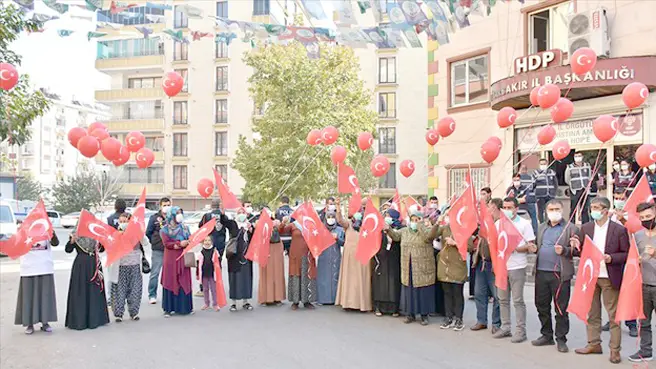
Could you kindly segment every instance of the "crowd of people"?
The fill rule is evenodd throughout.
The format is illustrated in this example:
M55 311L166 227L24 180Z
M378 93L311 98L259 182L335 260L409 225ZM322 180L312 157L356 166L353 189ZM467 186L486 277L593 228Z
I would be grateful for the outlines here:
M504 198L491 198L491 188L483 188L478 196L498 225L502 213L511 221L523 239L507 261L507 289L497 289L488 240L476 230L468 242L469 261L461 255L450 226L448 206L439 206L437 197L431 197L423 207L411 205L404 220L394 202L384 202L380 209L385 221L380 250L367 265L355 258L366 203L352 215L344 214L339 199L329 198L318 215L335 240L317 259L313 257L302 234L303 226L293 217L289 199L285 196L275 212L263 211L256 215L251 204L246 202L230 217L217 199L213 201L211 210L201 218L200 226L216 218L216 224L195 257L181 257L192 233L184 223L184 211L166 198L159 200L160 210L150 218L143 240L104 273L99 255L105 248L93 240L72 234L65 247L67 252L77 251L71 274L65 326L77 330L93 328L109 323L108 299L116 323L122 322L126 304L131 320L139 320L143 274L149 273L148 300L151 305L158 302L158 286L162 285L161 306L165 317L193 314L192 268L195 268L204 300L203 310L220 310L215 287L217 269L215 264L227 260L229 311L253 311L254 264L246 256L257 216L271 216L273 225L268 262L259 268L257 304L264 306L278 306L288 299L292 309L315 309L315 304L339 306L344 309L404 318L405 323L430 324L430 316L444 316L440 329L460 331L464 329L464 286L467 281L476 306L476 323L470 327L471 331L490 331L492 337L518 343L527 341L527 308L524 299L529 254L536 254L535 277L535 305L541 325L540 336L531 342L534 346L555 345L558 352L568 352L567 337L570 327L567 309L575 270L573 258L581 254L586 235L604 255L588 318L586 347L575 350L579 354L601 354L602 304L608 313L610 336L610 362L620 363L621 332L615 316L623 272L630 246L629 234L621 223L626 217L621 198L616 197L613 203L603 196L594 196L581 211L582 226L569 221L563 203L555 198L554 176L544 161L539 170L529 176L525 169L517 173ZM21 274L15 323L24 326L27 334L34 334L34 324L41 323L41 330L50 332L57 317L51 248L60 245L55 234L50 241L40 242L21 258ZM656 205L642 202L637 209L644 229L634 234L642 265L645 320L640 321L640 350L628 358L632 361L652 360L651 314L656 305ZM578 159L568 171L567 177L573 198L579 197L579 181L585 187L591 176ZM123 200L117 200L114 214L106 221L121 232L130 218ZM111 283L107 301L104 278L108 275ZM150 262L145 258L144 247L153 249ZM285 274L285 255L289 260ZM527 218L518 215L524 209Z

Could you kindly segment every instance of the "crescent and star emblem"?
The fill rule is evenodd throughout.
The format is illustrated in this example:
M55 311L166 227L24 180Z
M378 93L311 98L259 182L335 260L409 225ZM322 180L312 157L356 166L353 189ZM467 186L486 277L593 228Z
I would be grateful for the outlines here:
M455 129L455 122L452 121L449 125L450 130L452 133Z
M14 75L7 70L1 70L0 73L0 79L5 81L9 81L13 76ZM5 77L4 73L7 72L9 73L9 77Z
M311 218L307 216L303 216L302 219L302 226L305 230L310 231L310 228L306 226L306 222L310 221L313 225L312 230L311 232L313 236L317 236L318 235L318 231L316 229L316 222Z
M587 274L586 272L589 268L590 272L590 276L589 279L585 282L583 283L582 290L583 292L587 292L588 284L592 282L593 277L594 267L591 259L587 259L584 264L584 268L582 276L583 277Z
M174 86L175 84L173 83L169 85L169 84L171 81L167 78L165 79L164 79L162 83L165 88L169 88Z
M461 219L462 214L466 211L467 207L466 206L460 209L459 210L456 216L456 222L461 226L463 225Z
M374 145L373 144L373 140L374 141L372 137L371 136L368 140L369 147L370 146Z
M383 164L379 162L377 162L376 164L375 162L374 168L378 171L382 171L384 170L383 166L382 168ZM380 165L381 167L379 168Z
M409 162L408 164L408 168L412 170L416 169L415 168L415 167L413 162Z
M584 54L580 55L579 55L576 60L577 64L580 64L578 65L583 66L585 62L581 61L585 58L588 59L587 62L587 64L590 64L591 62L588 57Z
M49 229L48 222L44 219L38 219L32 223L28 229L28 235L33 238L41 236L46 234ZM45 228L44 229L41 233L37 234L33 234L32 231L35 226L35 225L39 224L41 225Z
M97 224L89 224L88 227L88 229L90 232L98 237L105 238L105 237L109 238L104 234L104 228L103 228ZM96 228L98 228L103 231L100 234L97 230L96 232Z
M637 280L638 276L638 267L637 260L635 259L631 259L626 262L625 270L624 275L628 275L627 270L628 272L630 265L632 268L632 279L628 283L632 283Z
M617 126L616 128L617 120L618 119L613 119L610 124L611 128L614 132L617 132Z
M516 115L514 114L510 114L508 118L508 120L512 123L514 123L516 119Z
M362 226L361 226L363 229L366 222L368 219L372 219L374 222L374 227L370 229L372 230L372 231L378 228L379 224L378 218L377 218L375 214L367 214L369 215L365 216L362 222ZM362 237L366 238L368 234L368 232L366 229L362 231Z
M138 155L137 153L136 159L137 161L141 161L145 162L147 161L144 155L140 153Z
M349 183L353 186L354 190L355 193L359 193L359 186L357 182L357 179L355 175L350 175L348 178Z
M650 160L656 161L656 151L652 151L654 152L651 152L649 156Z
M504 241L504 248L498 250L498 257L505 260L505 252L507 251L508 245L508 239L506 231L505 230L501 232L500 232L498 236L498 242L499 244L502 238Z
M640 90L640 94L641 98L646 99L648 96L648 90L647 88L643 88Z

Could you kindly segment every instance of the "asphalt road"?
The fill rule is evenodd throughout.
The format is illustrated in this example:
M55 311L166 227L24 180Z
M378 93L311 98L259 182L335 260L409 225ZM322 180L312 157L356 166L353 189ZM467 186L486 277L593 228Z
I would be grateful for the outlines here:
M465 317L466 329L461 332L439 329L440 318L431 318L431 325L424 327L418 324L404 325L401 318L384 317L379 318L370 313L346 312L337 307L319 307L314 311L291 311L289 303L279 307L257 307L252 311L229 312L225 309L219 312L200 311L203 298L194 298L196 315L164 319L160 305L147 305L145 289L139 322L112 323L94 330L74 331L64 328L68 283L71 265L75 254L65 254L63 246L54 248L59 322L53 324L54 333L48 334L37 331L33 336L24 336L22 327L13 325L19 277L18 262L6 258L0 259L0 369L91 368L95 369L138 368L176 369L235 368L317 368L417 368L509 369L544 368L557 369L564 368L593 369L631 366L626 357L636 351L636 339L630 337L623 326L623 363L616 367L608 362L608 333L602 334L605 355L582 357L573 353L573 349L585 345L585 325L573 317L569 338L570 354L559 354L554 346L535 348L528 342L513 344L508 340L493 340L489 332L472 332L467 328L475 323L475 307L472 300L466 300ZM539 336L539 325L533 299L533 287L528 285L525 293L528 310L529 341ZM56 232L65 241L69 232L62 229Z

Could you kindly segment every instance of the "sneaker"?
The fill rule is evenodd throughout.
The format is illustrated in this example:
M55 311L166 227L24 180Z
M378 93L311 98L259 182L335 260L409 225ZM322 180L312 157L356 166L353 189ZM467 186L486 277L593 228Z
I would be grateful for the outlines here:
M424 315L422 315L421 318L420 324L423 326L427 326L429 323L428 316Z
M172 315L168 312L165 312L164 315L165 318L170 318L171 316Z
M203 291L199 291L195 293L194 296L197 297L204 297L204 295Z
M558 352L565 353L569 352L569 349L567 345L564 341L558 341L557 344L557 348Z
M456 331L461 331L464 329L464 325L462 320L460 319L456 319L453 325L453 330Z
M237 310L236 304L235 306L233 303L229 309L230 312L236 312Z
M498 339L512 337L512 335L510 331L506 331L499 329L493 336L493 338Z
M315 306L311 303L304 303L304 308L307 309L311 309L309 310L315 309Z
M130 318L134 321L139 321L140 319L140 317L139 316L135 316Z
M31 325L27 327L24 332L25 332L26 335L32 335L34 332L34 327Z
M415 321L415 317L411 316L406 316L405 320L404 321L405 324L409 324L414 322Z
M202 310L206 310L210 307L208 305L204 305L201 309Z
M115 320L116 323L120 323L124 320L120 317L116 317Z
M543 346L554 345L555 343L553 339L553 338L545 336L541 336L537 339L532 341L531 344L534 346L539 346L537 347Z
M610 322L608 322L602 326L601 329L602 331L606 332L610 330Z
M443 329L450 329L454 327L454 322L452 318L445 318L444 322L440 325L440 328Z
M494 335L500 330L500 327L496 326L492 326L491 330L491 334Z
M291 307L291 310L298 310L299 306L299 304L297 303L293 303Z
M376 312L375 310L375 316L380 317L382 317L383 316L382 311L381 313L378 309Z
M631 362L636 362L651 361L653 360L653 356L651 355L644 355L640 352L638 352L628 357L628 360Z
M48 333L51 333L52 331L52 327L47 323L43 323L41 327L41 331Z
M249 303L247 303L243 305L243 309L249 311L253 310L253 306Z
M151 304L152 305L157 303L157 301L155 297L150 297L149 300L149 304Z
M512 337L511 342L514 343L521 343L527 340L527 338L526 334L514 334Z
M629 333L630 337L638 337L638 330L636 325L634 325L629 327Z

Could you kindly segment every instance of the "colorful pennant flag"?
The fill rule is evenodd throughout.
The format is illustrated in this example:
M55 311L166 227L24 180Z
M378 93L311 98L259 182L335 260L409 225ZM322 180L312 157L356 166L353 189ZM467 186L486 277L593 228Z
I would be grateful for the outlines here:
M75 32L71 30L61 29L56 31L60 37L67 37L74 33Z
M88 32L87 35L87 37L89 41L93 38L98 38L103 37L107 35L107 33L93 32Z

